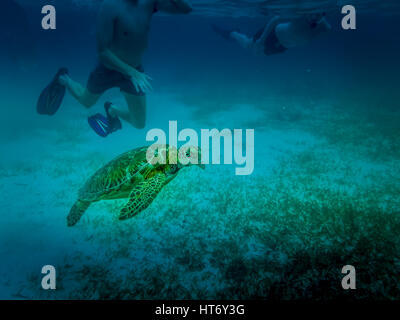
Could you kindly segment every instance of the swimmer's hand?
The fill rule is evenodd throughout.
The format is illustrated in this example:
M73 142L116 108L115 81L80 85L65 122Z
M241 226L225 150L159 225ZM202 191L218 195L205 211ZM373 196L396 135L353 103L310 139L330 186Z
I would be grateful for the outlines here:
M152 87L150 83L150 80L152 80L149 76L144 73L137 71L139 70L133 69L130 73L130 78L132 83L137 91L145 93L152 90Z

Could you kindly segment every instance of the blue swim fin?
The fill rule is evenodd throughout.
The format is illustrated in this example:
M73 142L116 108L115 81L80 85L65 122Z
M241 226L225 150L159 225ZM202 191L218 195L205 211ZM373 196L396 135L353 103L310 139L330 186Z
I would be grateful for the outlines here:
M90 126L99 136L103 137L107 137L109 134L121 129L122 128L122 124L119 118L117 117L113 117L108 113L110 106L111 108L111 103L107 102L106 101L105 108L106 112L106 116L102 115L103 114L98 113L88 118L88 122Z
M41 93L38 100L37 105L37 112L42 115L54 115L58 110L64 98L66 90L65 86L61 85L58 81L59 76L69 73L66 68L61 68L50 83Z

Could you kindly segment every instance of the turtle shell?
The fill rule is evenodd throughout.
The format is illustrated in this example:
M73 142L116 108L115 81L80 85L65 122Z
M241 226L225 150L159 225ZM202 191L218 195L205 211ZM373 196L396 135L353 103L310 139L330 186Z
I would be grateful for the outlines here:
M146 158L146 152L148 147L141 147L122 154L97 171L84 185L79 192L79 199L84 200L93 201L110 198L119 198L119 196L124 197L123 193L129 191L135 183L135 174L148 165Z

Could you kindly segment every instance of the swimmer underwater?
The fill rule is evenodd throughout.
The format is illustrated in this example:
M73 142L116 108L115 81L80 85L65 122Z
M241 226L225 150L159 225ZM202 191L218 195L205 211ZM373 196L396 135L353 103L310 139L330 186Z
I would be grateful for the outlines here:
M331 26L326 19L324 13L320 14L312 14L290 19L285 19L275 16L269 21L265 27L256 32L254 36L250 37L233 29L225 29L216 25L211 26L214 31L225 39L234 41L244 48L252 51L258 54L273 55L282 53L289 49L305 45L309 43L318 36L331 30Z
M85 87L71 78L66 68L61 68L47 87L42 91L37 104L37 110L39 114L54 115L62 103L66 90L82 105L87 108L92 107L99 99L106 90L118 87L125 98L128 106L127 110L116 106L110 102L105 102L105 116L99 113L88 118L89 125L99 136L104 137L122 128L121 118L136 128L140 129L145 127L146 119L146 92L151 90L150 79L144 72L142 64L142 57L148 45L148 37L152 15L159 11L174 14L186 14L191 12L192 8L188 1L184 0L104 0L100 9L97 28L97 42L98 64L91 73Z

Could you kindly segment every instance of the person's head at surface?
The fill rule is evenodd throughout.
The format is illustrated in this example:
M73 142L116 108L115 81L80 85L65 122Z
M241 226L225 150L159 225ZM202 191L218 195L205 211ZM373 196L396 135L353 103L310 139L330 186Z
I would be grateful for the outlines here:
M154 12L157 12L159 8L163 11L173 13L177 11L180 13L189 13L193 10L190 4L187 0L159 0L157 1L156 2ZM139 1L140 0L124 0L133 4L138 5Z

